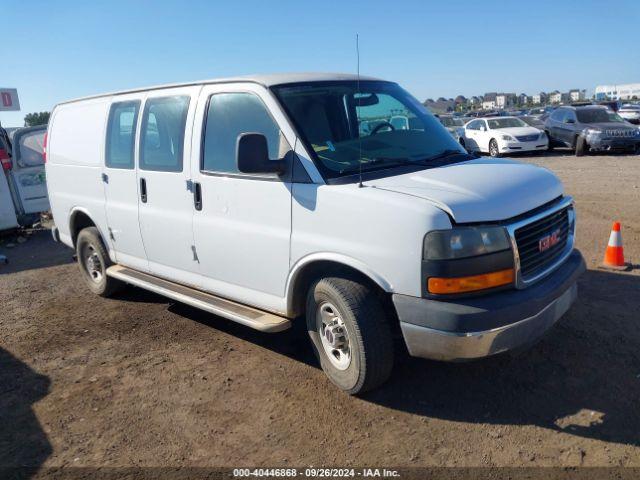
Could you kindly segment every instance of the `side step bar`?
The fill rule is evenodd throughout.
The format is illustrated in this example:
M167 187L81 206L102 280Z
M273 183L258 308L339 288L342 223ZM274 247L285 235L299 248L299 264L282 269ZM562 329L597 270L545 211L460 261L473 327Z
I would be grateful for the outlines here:
M106 272L109 276L127 283L159 294L175 300L220 316L263 332L279 332L292 327L289 319L226 299L189 287L165 280L142 272L118 265L114 265L108 268Z

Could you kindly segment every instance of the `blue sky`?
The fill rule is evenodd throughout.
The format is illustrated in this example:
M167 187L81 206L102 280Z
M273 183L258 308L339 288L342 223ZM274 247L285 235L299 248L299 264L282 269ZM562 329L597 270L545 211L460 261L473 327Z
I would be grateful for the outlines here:
M4 126L21 125L26 112L49 110L59 101L84 95L148 85L263 72L320 71L354 72L356 67L355 34L360 34L361 73L397 81L422 101L428 97L483 94L486 90L534 93L543 90L584 88L591 92L598 83L640 82L640 0L540 0L529 2L516 0L308 1L303 0L183 1L20 1L0 0L0 44L3 48L0 72L0 87L18 87L22 111L15 113L0 112L0 121Z

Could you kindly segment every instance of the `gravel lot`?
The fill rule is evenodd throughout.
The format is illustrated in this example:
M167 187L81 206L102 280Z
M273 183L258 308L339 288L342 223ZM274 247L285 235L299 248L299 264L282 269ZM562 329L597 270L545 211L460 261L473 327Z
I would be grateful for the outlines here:
M316 364L301 324L282 334L260 334L227 321L132 287L113 300L91 296L82 284L69 249L53 243L47 231L34 232L26 242L8 250L4 239L0 251L10 257L9 265L0 265L0 465L59 466L399 466L640 466L640 270L615 274L598 270L613 220L622 221L626 256L635 263L640 262L640 156L575 156L559 154L523 159L556 171L578 203L578 242L590 269L581 279L579 301L541 343L518 357L504 356L467 364L445 364L399 356L391 381L384 388L360 398L348 397L332 387Z

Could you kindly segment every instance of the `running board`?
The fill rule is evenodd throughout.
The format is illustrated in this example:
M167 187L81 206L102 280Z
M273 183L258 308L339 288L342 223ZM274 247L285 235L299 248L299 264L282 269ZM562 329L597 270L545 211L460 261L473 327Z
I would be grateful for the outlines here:
M204 292L119 265L115 265L108 268L106 272L109 276L135 286L148 290L175 300L220 316L263 332L279 332L292 327L289 319Z

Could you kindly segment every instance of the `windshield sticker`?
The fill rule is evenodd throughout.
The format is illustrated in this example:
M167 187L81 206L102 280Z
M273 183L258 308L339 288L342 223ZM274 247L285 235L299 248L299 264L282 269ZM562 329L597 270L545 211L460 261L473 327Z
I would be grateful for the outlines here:
M336 150L332 142L330 141L326 141L326 143L327 147L330 151L335 152Z

